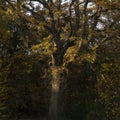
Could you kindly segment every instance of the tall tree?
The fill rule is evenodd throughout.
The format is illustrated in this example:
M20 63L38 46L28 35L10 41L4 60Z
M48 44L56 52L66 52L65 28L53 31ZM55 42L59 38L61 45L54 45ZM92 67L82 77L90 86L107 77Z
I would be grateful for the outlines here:
M38 39L39 44L36 45L32 47L33 50L37 48L40 48L36 51L41 50L39 51L44 51L51 56L51 66L50 66L52 77L51 86L52 84L51 91L51 97L49 111L49 119L56 120L61 119L59 102L60 96L60 84L62 80L63 78L64 80L63 74L65 70L65 65L73 61L79 57L81 57L80 61L84 59L84 55L88 55L88 57L90 53L94 51L95 52L97 47L103 42L110 39L110 37L114 35L110 33L112 29L111 29L110 25L113 26L114 24L112 21L113 16L109 17L107 16L108 12L109 14L113 14L113 10L117 11L118 13L119 7L116 3L119 1L114 1L116 2L107 0L106 1L102 0L100 1L94 0L96 1L86 0L67 0L69 1L61 0L29 0L13 2L6 0L10 5L13 10L17 13L13 15L19 16L23 16L28 22L28 27L33 30L34 35L38 37L35 38ZM93 62L95 58L94 56L93 60ZM23 22L19 24L23 24Z

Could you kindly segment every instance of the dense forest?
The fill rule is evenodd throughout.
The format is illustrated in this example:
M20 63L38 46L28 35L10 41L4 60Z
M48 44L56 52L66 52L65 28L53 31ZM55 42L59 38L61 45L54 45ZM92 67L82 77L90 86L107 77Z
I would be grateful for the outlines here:
M120 120L120 29L120 0L0 0L0 120L67 120Z

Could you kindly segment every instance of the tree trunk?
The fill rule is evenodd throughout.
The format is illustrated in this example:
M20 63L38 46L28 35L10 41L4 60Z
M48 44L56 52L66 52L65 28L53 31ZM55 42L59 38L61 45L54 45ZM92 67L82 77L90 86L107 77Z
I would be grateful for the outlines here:
M51 72L52 76L52 79L51 83L52 81L51 86L52 84L51 92L51 96L49 109L48 120L61 120L60 115L60 100L59 102L60 98L60 83L63 78L62 77L61 73L62 71L60 66L54 66L51 68L52 74Z

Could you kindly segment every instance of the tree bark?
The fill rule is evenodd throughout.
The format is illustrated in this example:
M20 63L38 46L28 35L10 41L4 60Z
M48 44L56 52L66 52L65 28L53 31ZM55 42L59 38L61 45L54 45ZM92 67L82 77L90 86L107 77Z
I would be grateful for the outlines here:
M60 100L59 102L60 98L60 83L62 79L61 72L61 67L59 66L55 66L51 67L52 74L51 72L52 76L51 86L52 84L51 89L51 96L49 109L48 120L61 120L60 111Z

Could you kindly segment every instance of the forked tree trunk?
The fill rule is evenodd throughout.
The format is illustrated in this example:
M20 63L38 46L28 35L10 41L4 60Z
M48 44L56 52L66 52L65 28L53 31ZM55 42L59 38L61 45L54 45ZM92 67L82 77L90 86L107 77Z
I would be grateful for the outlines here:
M51 88L52 86L51 91L51 96L49 109L48 120L61 120L60 111L60 102L59 104L60 96L60 83L63 78L61 75L61 67L57 66L55 66L51 68L52 74L51 72L52 76L52 84Z

